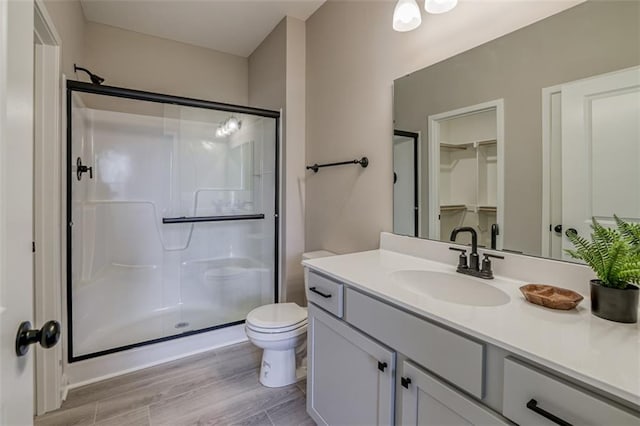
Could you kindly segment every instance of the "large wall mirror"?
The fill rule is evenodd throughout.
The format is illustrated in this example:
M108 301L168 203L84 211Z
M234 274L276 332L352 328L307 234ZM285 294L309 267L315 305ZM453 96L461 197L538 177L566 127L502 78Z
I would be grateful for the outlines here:
M587 237L592 216L605 223L612 221L614 214L629 220L640 220L640 1L586 1L585 2L497 39L394 81L394 233L448 241L452 229L458 226L472 226L478 231L479 245L532 255L569 260L563 250L571 246L564 232L570 228Z

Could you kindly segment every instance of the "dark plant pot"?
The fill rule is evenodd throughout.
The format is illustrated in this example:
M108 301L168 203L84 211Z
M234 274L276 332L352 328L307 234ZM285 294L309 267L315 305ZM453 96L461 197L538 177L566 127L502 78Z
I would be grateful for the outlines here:
M593 314L601 318L616 322L627 323L636 323L638 320L638 305L640 289L634 285L628 284L626 288L613 288L602 286L600 280L590 280L591 309Z

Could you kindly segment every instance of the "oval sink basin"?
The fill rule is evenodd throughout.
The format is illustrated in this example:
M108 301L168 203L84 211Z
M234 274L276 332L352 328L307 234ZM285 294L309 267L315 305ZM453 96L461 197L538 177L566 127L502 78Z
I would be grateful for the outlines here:
M458 273L452 273L423 270L402 270L391 273L391 277L397 285L417 294L426 295L447 302L472 306L497 306L505 304L510 300L508 294L497 288L484 283L478 279L474 279Z

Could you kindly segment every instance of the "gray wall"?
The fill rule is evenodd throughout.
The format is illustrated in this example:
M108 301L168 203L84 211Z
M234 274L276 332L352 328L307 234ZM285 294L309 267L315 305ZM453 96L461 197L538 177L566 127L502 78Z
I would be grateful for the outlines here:
M281 168L282 172L281 193L281 262L280 266L281 278L281 300L305 304L303 271L301 263L304 246L304 199L305 121L304 106L306 101L305 94L305 22L287 16L282 20L249 57L249 105L269 109L282 110Z
M85 22L82 8L78 0L45 0L44 3L46 9L54 23L62 44L61 49L61 71L69 78L73 78L73 66L74 62L83 63L84 57L84 40Z
M238 56L121 29L101 24L87 22L85 26L85 37L84 52L85 66L106 79L105 84L161 93L236 104L246 105L248 101L248 60Z
M45 5L62 40L62 69L68 79L81 79L87 82L85 74L76 75L72 72L74 63L88 68L106 79L105 84L203 99L246 105L248 101L248 60L238 56L99 24L85 21L79 0L45 0Z
M505 99L505 203L504 248L540 255L541 244L542 160L541 89L547 87L640 64L640 2L586 2L585 3L427 68L397 80L394 87L396 128L423 132L422 148L423 179L427 178L428 150L427 116L499 98ZM422 224L428 224L427 192L428 184L424 181L423 189ZM424 226L424 236L429 232Z
M306 160L309 164L354 159L366 154L371 164L366 170L355 166L344 166L306 174L306 248L310 250L323 248L341 253L372 249L378 247L379 231L392 231L392 86L394 79L462 52L515 30L578 3L574 1L523 1L514 2L461 2L452 12L441 15L423 14L423 24L418 30L400 34L391 29L394 1L328 1L307 20L307 131Z

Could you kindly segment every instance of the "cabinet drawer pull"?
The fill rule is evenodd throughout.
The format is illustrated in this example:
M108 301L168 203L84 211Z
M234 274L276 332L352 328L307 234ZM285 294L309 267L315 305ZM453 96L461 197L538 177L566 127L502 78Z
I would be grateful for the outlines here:
M409 387L410 382L411 384L411 379L407 377L408 378L401 377L401 384L404 388L408 389Z
M309 289L310 291L319 295L325 298L331 298L332 295L327 293L324 293L316 289L318 288L314 287L310 287Z
M378 369L383 372L384 372L386 368L389 365L385 362L378 362Z
M565 421L545 410L537 406L537 401L534 399L532 399L527 402L526 406L527 408L544 417L556 424L562 426L572 426L571 424Z

